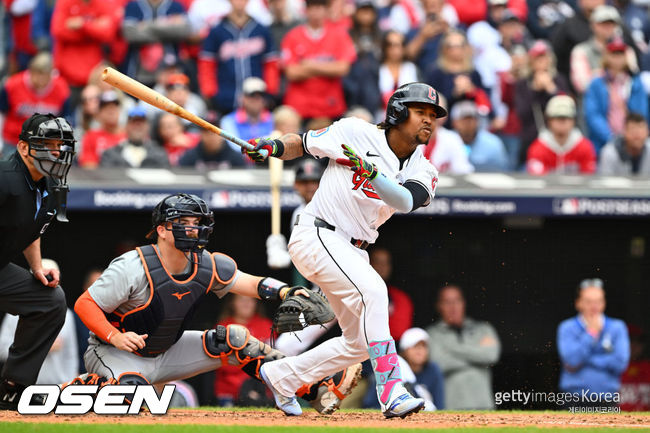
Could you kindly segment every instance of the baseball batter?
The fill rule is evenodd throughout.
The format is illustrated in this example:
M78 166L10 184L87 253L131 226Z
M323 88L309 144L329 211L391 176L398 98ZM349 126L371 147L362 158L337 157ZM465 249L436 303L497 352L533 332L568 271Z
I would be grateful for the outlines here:
M305 353L265 364L261 370L261 377L273 391L286 397L293 395L300 386L370 357L376 378L378 397L385 417L404 417L422 409L425 401L411 396L402 385L399 365L394 342L389 332L387 287L383 281L370 265L365 248L376 240L378 228L396 211L407 213L427 205L434 196L437 180L437 170L423 155L419 145L428 141L435 128L435 119L446 116L446 110L439 105L437 91L424 83L409 83L398 88L389 100L385 121L377 126L355 118L343 119L324 129L308 132L302 135L288 134L279 139L254 139L255 150L246 152L252 160L261 161L268 155L288 160L307 154L317 158L329 157L330 161L313 199L299 216L289 242L289 251L296 267L305 277L318 285L326 295L338 319L344 335L329 340Z
M259 379L259 368L265 362L284 357L281 353L253 337L246 328L240 325L219 326L205 332L185 330L189 321L202 299L211 291L221 298L230 292L266 300L284 299L291 290L286 284L272 278L254 276L238 270L234 259L220 253L209 253L204 248L213 229L213 216L205 201L194 195L176 194L167 197L156 206L152 214L153 227L147 238L156 240L155 244L139 247L114 259L101 276L76 302L74 309L92 333L84 359L88 374L71 381L76 384L99 383L157 384L187 378L228 364L238 366L252 377ZM340 405L340 400L352 390L359 368L359 364L328 380L314 380L315 384L302 390L303 397L322 413L330 413ZM287 415L298 415L295 398L284 398L276 395L276 403ZM294 296L310 296L299 288Z

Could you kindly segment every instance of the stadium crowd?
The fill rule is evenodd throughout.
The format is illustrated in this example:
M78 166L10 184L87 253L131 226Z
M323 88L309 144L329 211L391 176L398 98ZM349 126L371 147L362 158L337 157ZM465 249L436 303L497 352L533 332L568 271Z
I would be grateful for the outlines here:
M4 0L2 75L4 79L0 93L2 156L12 154L22 124L33 112L49 112L66 117L74 127L78 145L76 164L87 170L109 167L193 167L201 169L253 168L234 145L179 118L133 100L100 80L101 70L110 65L160 91L176 103L243 139L323 128L342 117L353 116L381 122L389 96L402 84L422 80L440 91L449 110L423 151L441 173L458 174L483 171L575 174L650 175L649 103L650 89L650 3L643 1L565 0L137 0ZM495 407L489 367L499 361L500 338L490 324L466 317L463 290L451 285L439 289L435 305L441 319L426 330L411 327L412 303L406 293L388 283L391 302L391 330L417 392L441 409L487 409ZM597 384L607 391L618 391L631 354L638 371L649 371L642 357L642 331L631 326L632 349L625 324L606 316L602 281L584 280L575 299L578 314L558 327L558 347L563 369L559 388L570 393ZM261 394L236 368L218 372L213 394L220 404L256 404L249 396ZM268 338L269 321L252 299L232 297L219 322L246 324L259 339ZM390 283L390 251L375 249L370 260L383 278ZM622 381L647 387L638 393L648 395L649 378L630 379L631 368ZM52 353L73 347L73 338L52 347ZM650 401L634 407L649 409ZM363 394L355 401L363 406Z
M558 173L650 174L648 127L650 83L650 22L647 1L616 0L607 5L605 0L277 0L60 0L4 0L2 71L5 79L0 93L3 155L11 154L22 122L35 111L64 115L74 125L79 144L77 163L82 167L162 167L175 166L209 168L251 167L234 147L174 116L140 104L99 80L101 71L108 64L158 90L182 106L244 139L284 132L319 129L344 116L353 115L380 122L390 93L404 83L424 80L443 95L450 112L424 150L441 173L463 174L475 171L526 171L534 175Z

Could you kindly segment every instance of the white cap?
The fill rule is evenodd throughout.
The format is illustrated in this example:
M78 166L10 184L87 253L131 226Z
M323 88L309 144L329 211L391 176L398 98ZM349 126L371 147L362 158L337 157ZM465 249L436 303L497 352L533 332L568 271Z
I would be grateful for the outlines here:
M403 333L400 339L399 344L400 351L408 349L414 346L419 342L423 341L428 343L429 339L429 336L427 332L421 328L414 327L407 330Z
M611 21L615 22L620 24L621 20L620 14L616 8L612 6L606 5L602 5L595 8L590 17L590 21L593 23L601 23Z
M545 115L550 118L557 117L561 117L576 118L576 108L574 100L570 96L566 95L557 95L552 98L548 101L545 111Z
M244 80L242 87L242 91L244 95L251 95L255 93L265 93L267 88L265 82L261 79L257 77L249 77Z

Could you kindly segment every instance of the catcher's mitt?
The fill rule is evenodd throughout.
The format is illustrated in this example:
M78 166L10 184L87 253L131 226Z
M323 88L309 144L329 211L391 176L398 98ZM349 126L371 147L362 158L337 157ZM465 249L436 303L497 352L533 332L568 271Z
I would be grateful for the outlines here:
M322 325L334 319L335 315L325 297L319 293L300 286L296 286L291 288L277 310L273 320L273 330L279 334L301 330L307 326L317 324ZM304 290L309 294L309 298L302 295L297 295L293 294L298 290Z

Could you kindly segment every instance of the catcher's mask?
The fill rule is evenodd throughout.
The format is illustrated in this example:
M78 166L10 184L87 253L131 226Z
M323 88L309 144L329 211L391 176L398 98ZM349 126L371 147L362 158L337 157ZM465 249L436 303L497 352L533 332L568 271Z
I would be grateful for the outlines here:
M56 116L50 113L46 114L35 113L23 123L19 139L28 143L29 156L33 158L36 169L42 174L55 180L60 187L66 187L67 178L75 153L75 141L72 128L64 118Z
M152 228L146 237L150 239L156 239L156 227L163 224L166 229L172 231L174 238L174 244L177 249L188 253L197 253L198 260L200 261L203 249L207 244L213 230L214 220L213 212L209 208L206 202L198 196L190 194L178 193L164 198L154 209L152 213ZM182 216L199 217L199 225L185 225L180 222ZM171 228L168 227L167 222L171 223ZM192 254L190 254L190 260L192 260Z

